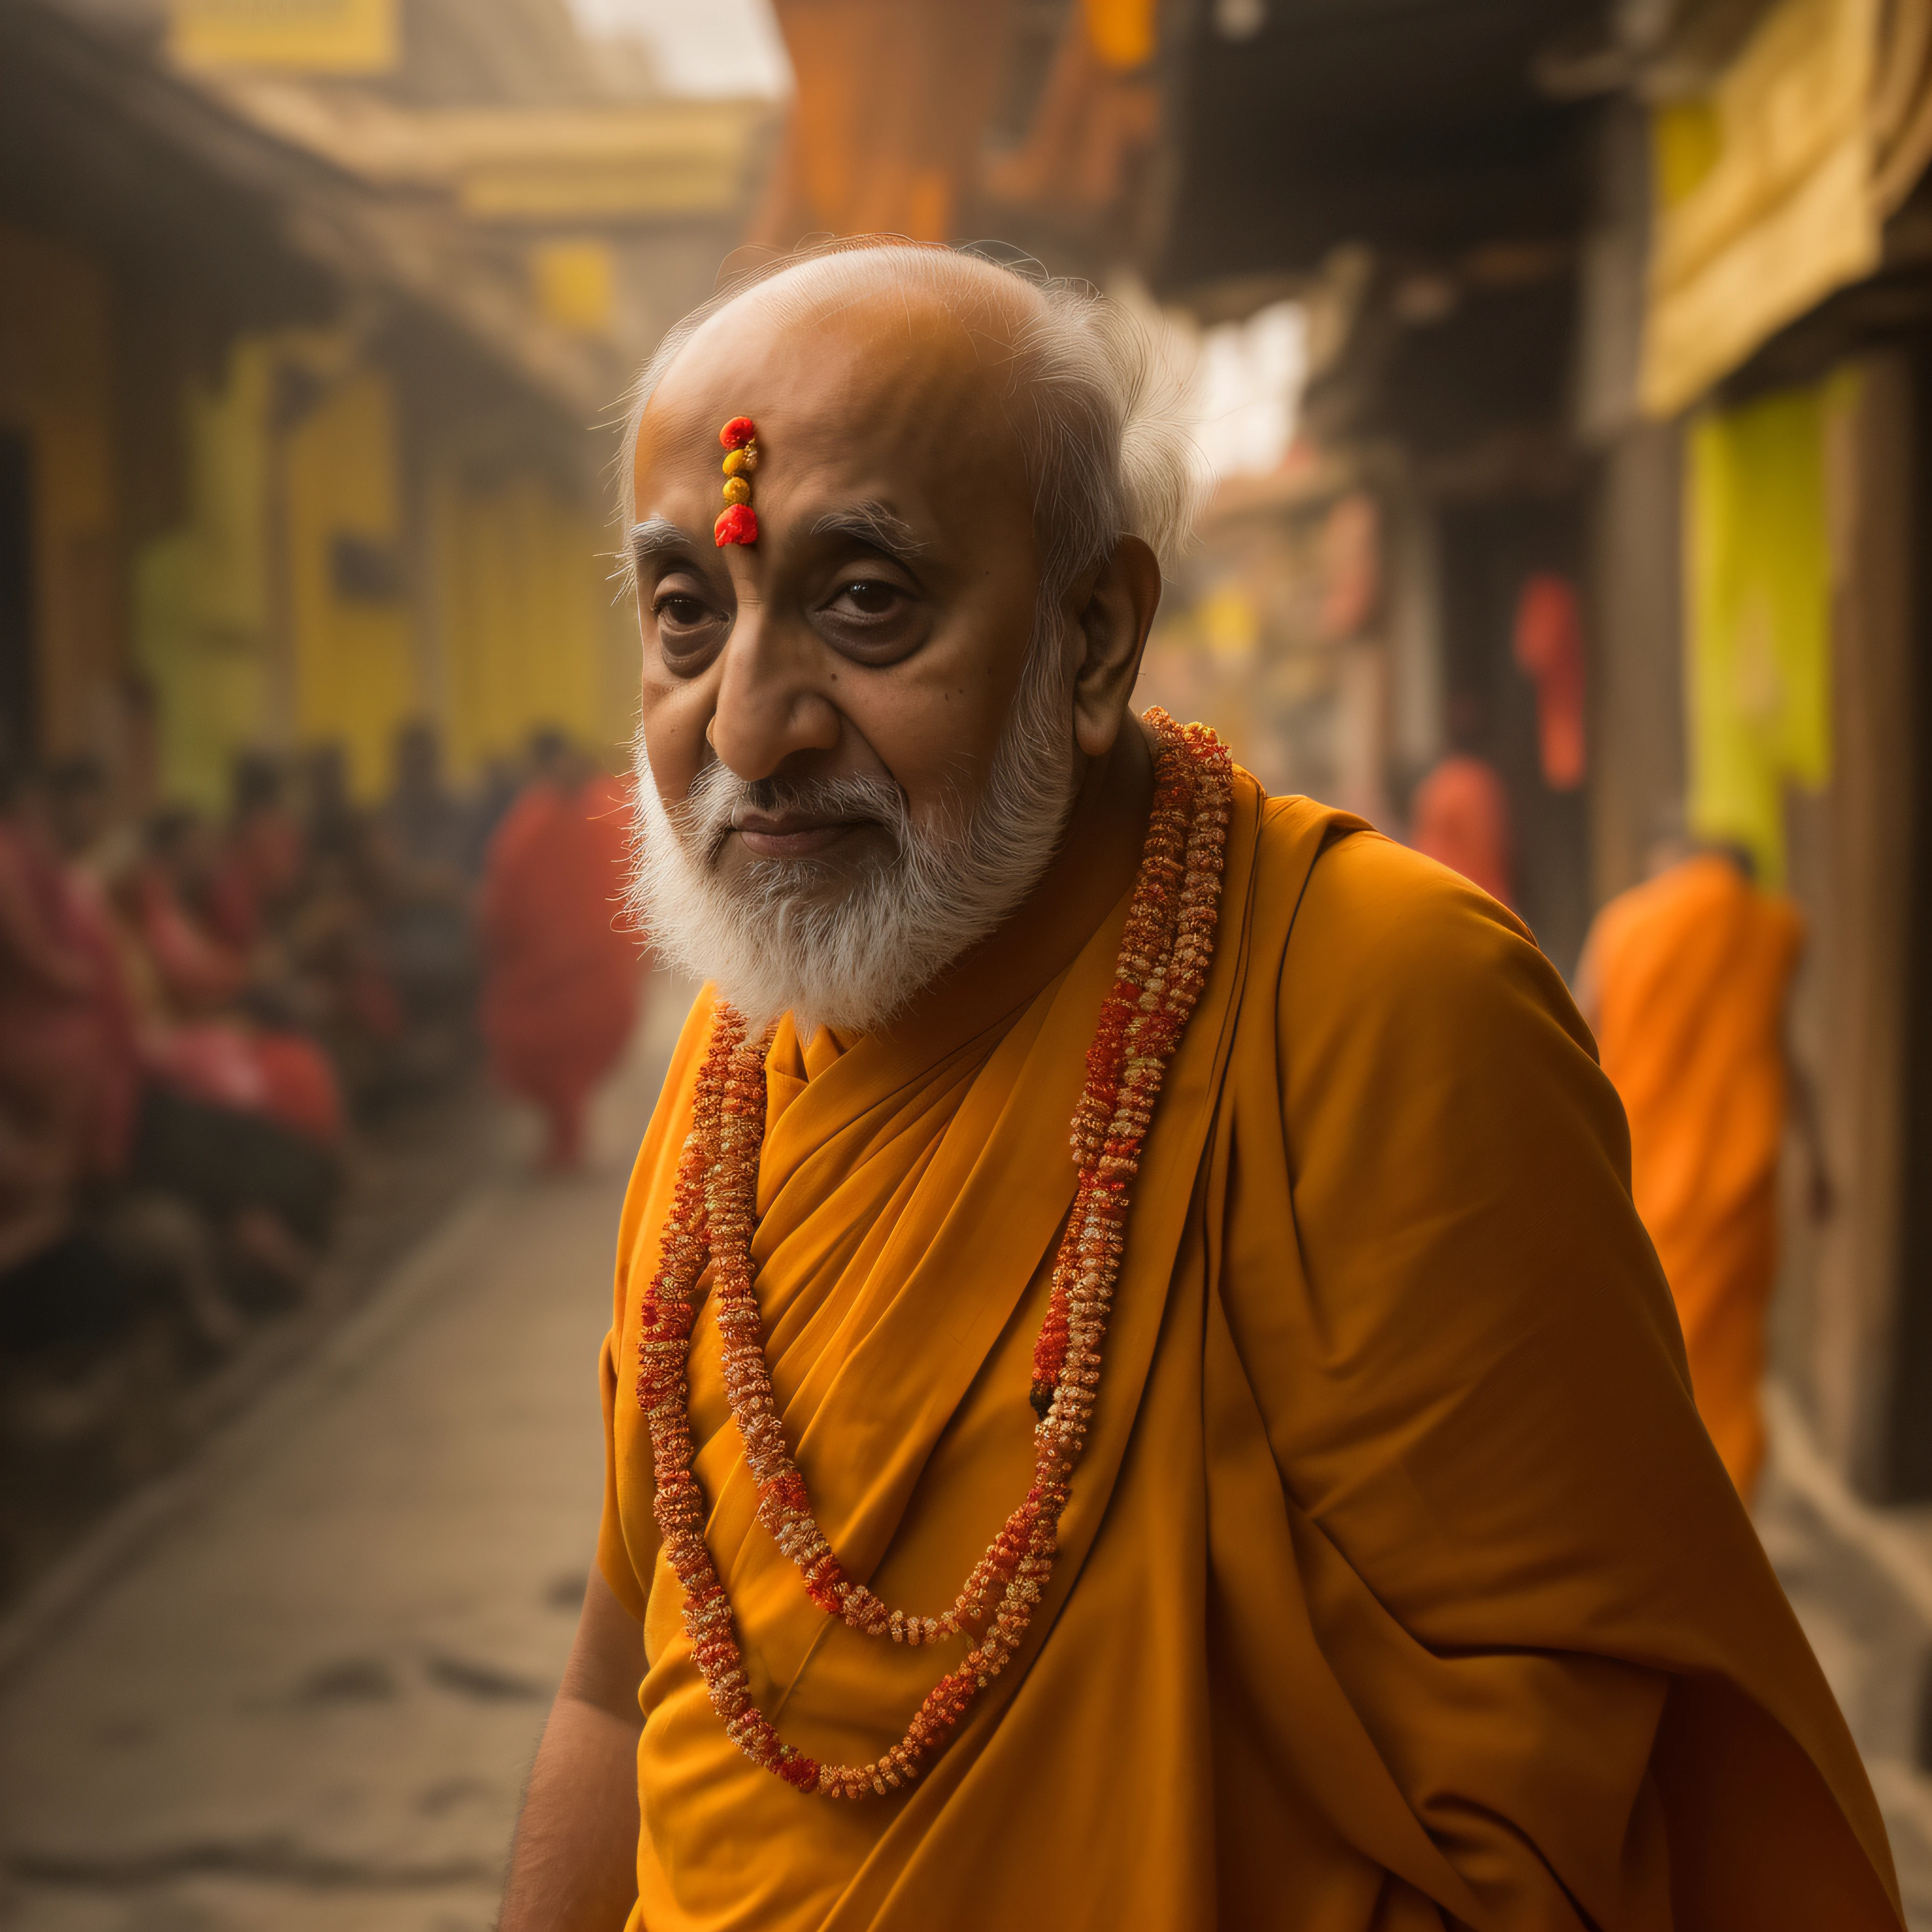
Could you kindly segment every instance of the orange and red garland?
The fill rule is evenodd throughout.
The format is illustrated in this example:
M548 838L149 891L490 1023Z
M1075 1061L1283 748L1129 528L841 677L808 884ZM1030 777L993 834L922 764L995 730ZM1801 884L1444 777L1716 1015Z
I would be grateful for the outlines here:
M949 1740L976 1694L1001 1671L1022 1642L1052 1573L1058 1532L1100 1383L1101 1347L1119 1269L1139 1159L1167 1066L1204 986L1213 955L1232 789L1230 756L1212 731L1152 709L1145 716L1157 739L1155 797L1112 988L1102 1007L1070 1138L1080 1172L1076 1199L1054 1262L1048 1308L1035 1345L1031 1402L1038 1415L1034 1483L942 1616L908 1616L846 1574L813 1514L802 1474L790 1457L770 1380L750 1252L765 1114L766 1040L748 1040L743 1018L726 1002L717 1004L655 1276L641 1307L638 1398L650 1421L656 1482L654 1514L685 1598L684 1619L697 1666L728 1732L746 1756L800 1790L855 1799L900 1789ZM939 1678L899 1742L867 1766L824 1764L786 1744L752 1698L728 1595L703 1538L705 1500L694 1475L686 1377L699 1287L708 1258L727 1392L757 1489L759 1522L802 1571L807 1593L822 1611L867 1635L916 1645L964 1634L976 1640L962 1662Z

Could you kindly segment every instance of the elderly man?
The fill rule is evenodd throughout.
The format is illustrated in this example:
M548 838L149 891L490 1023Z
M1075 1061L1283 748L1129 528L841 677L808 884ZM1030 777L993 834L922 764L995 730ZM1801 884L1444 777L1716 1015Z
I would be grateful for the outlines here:
M1880 1928L1899 1922L1885 1834L1845 1729L1692 1406L1671 1304L1629 1197L1623 1119L1559 980L1508 913L1430 862L1305 800L1270 800L1202 733L1127 707L1189 474L1130 324L1101 302L944 252L885 245L790 262L676 330L640 385L631 479L644 653L639 898L662 951L707 974L634 1171L604 1360L608 1501L577 1646L533 1770L502 1925L695 1932L1019 1928Z

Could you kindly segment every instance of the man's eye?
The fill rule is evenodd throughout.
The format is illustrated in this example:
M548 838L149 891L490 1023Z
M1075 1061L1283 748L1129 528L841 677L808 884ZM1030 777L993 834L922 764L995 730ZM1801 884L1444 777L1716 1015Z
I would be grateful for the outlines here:
M675 595L660 599L656 608L659 622L673 628L690 628L703 626L712 615L706 605L694 598Z
M906 593L896 584L887 584L869 576L844 586L832 602L832 608L844 617L884 617L906 602Z

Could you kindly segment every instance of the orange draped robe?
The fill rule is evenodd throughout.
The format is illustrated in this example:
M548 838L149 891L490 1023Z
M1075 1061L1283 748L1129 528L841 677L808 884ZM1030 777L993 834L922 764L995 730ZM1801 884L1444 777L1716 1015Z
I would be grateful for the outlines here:
M1784 1008L1804 938L1802 916L1790 902L1761 892L1720 856L1694 856L1612 902L1600 914L1592 942L1600 993L1598 1043L1603 1066L1622 1098L1630 1130L1634 1197L1677 1302L1698 1408L1742 1495L1752 1497L1766 1450L1759 1391L1766 1360L1766 1323L1778 1262L1777 1177L1785 1113Z
M508 814L490 844L479 916L487 970L482 1018L496 1076L504 1087L532 1100L551 1118L554 1154L574 1158L590 1094L620 1055L636 1021L640 975L638 943L619 916L631 817L629 796L620 781L599 778L568 794L544 782L530 786Z
M1629 1196L1623 1115L1557 976L1509 914L1438 868L1306 800L1270 800L1240 776L1213 974L1170 1071L1138 1183L1093 1431L1062 1525L1058 1563L1024 1648L916 1786L862 1804L804 1796L740 1756L706 1700L650 1514L650 1444L634 1396L638 1308L657 1252L710 1018L700 999L640 1155L624 1216L604 1378L608 1465L599 1568L645 1630L637 1910L646 1932L1058 1932L1572 1928L1753 1932L1895 1926L1897 1895L1882 1826L1845 1726L1694 1408L1672 1304ZM963 982L943 1018L855 1042L776 1036L754 1250L776 1390L796 1456L844 1568L908 1610L940 1610L1030 1480L1030 1357L1057 1234L1075 1192L1067 1129L1127 908L1125 898L1082 950L999 986ZM817 1756L862 1760L894 1742L957 1645L930 1654L863 1638L813 1609L794 1568L759 1528L707 1314L696 1330L691 1399L711 1548L731 1596L754 1693L789 1740Z

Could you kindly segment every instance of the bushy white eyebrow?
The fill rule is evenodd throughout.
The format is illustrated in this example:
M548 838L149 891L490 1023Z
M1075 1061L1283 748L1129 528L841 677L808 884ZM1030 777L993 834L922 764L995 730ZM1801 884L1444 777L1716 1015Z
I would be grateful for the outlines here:
M907 522L878 502L867 500L825 513L813 524L811 533L816 536L844 536L860 542L889 556L914 556L928 547Z
M634 525L630 533L630 551L634 561L640 564L646 558L673 550L687 550L692 547L689 536L668 519L660 516L651 518Z

